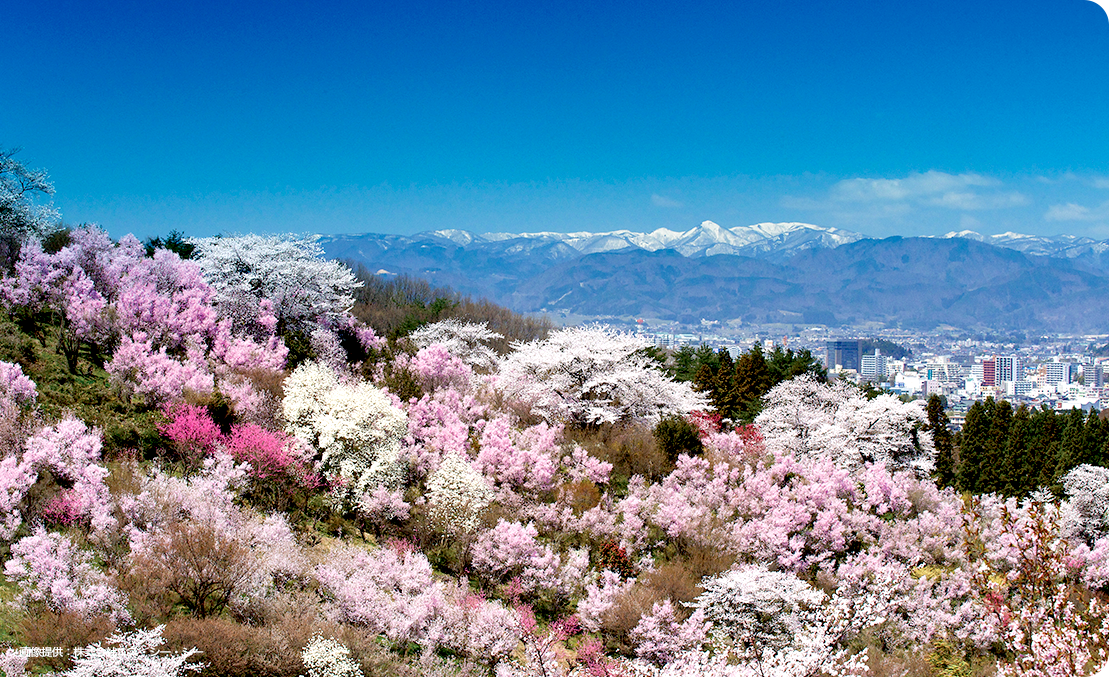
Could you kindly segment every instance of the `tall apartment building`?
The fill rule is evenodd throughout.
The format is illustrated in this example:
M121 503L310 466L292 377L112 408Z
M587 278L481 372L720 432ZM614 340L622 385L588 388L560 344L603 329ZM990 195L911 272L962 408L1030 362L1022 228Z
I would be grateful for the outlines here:
M860 355L860 343L858 339L852 340L834 340L826 342L826 366L829 371L838 370L852 370L859 371L861 366Z
M1072 364L1068 362L1048 362L1042 366L1044 377L1044 384L1049 385L1066 384L1072 382Z
M888 356L881 355L880 350L876 350L874 355L865 355L861 357L861 367L860 374L865 377L869 377L883 379L889 376L888 365Z
M981 386L986 387L996 387L998 382L996 370L996 358L990 358L983 361L981 365L982 369Z
M1024 366L1022 358L1018 356L998 356L994 358L996 379L999 382L1014 382L1022 379Z

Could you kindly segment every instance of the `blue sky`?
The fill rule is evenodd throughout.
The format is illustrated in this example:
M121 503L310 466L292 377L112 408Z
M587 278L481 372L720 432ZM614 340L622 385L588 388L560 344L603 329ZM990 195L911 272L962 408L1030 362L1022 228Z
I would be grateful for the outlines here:
M1109 239L1109 16L1089 0L876 2L588 2L439 3L69 2L7 3L2 58L5 76L0 98L0 145L22 147L23 162L49 170L57 190L55 202L68 223L98 222L114 235L282 231L408 233L445 227L486 231L687 229L707 218L728 227L766 221L802 221L880 236L935 234L968 227L983 232L1071 233Z

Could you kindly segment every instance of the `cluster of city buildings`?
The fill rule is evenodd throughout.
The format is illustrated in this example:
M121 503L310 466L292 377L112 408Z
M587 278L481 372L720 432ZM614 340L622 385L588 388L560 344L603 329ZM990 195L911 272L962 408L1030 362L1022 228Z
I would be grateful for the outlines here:
M881 349L866 349L872 343L864 339L829 336L828 329L816 328L773 338L765 338L766 333L743 336L723 336L694 333L667 333L645 334L655 344L675 349L683 345L709 344L715 348L727 348L735 357L759 341L767 351L777 345L807 349L824 364L830 377L866 383L908 398L926 398L933 394L944 396L956 416L976 401L991 397L1034 407L1046 406L1060 410L1074 408L1102 410L1109 408L1109 356L1097 356L1091 348L1109 343L1109 336L1085 337L1054 337L1018 344L957 337L956 333L875 332L875 336L913 349L912 354L903 357L884 354Z
M826 341L824 359L830 375L874 383L893 393L925 398L932 394L943 395L950 402L975 401L989 397L1038 406L1045 404L1056 409L1080 408L1098 410L1109 407L1109 390L1106 377L1109 366L1109 358L1082 354L1065 355L1011 353L1007 354L985 354L970 352L955 354L927 354L900 359L882 355L880 349L865 355L858 339L838 339Z

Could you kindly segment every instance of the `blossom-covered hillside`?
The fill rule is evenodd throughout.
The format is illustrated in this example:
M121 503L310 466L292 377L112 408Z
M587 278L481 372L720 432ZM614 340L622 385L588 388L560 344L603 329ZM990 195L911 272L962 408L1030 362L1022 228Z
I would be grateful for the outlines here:
M756 417L743 426L713 410L724 395L671 377L674 358L604 326L569 327L518 342L463 316L426 324L390 317L388 328L366 326L351 313L362 283L343 265L325 259L312 238L254 236L191 241L189 248L153 248L88 227L45 240L28 239L0 286L7 317L0 328L0 528L8 608L0 614L1 668L8 677L50 670L69 675L487 675L508 676L607 675L1090 675L1105 661L1103 590L1109 582L1109 473L1082 465L1062 478L1061 499L1044 490L1025 500L955 493L932 480L941 434L922 406L815 379L807 363L737 410Z

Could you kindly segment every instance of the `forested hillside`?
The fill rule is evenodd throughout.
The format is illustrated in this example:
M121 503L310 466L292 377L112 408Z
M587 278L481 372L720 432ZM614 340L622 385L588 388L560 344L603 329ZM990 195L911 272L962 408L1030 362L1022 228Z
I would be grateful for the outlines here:
M1086 675L1101 667L1109 554L1103 429L1098 419L980 404L957 440L949 437L940 402L908 402L825 379L808 352L754 350L737 357L705 349L667 353L605 326L558 328L411 278L380 278L324 258L314 239L274 235L192 240L178 233L145 243L86 227L23 240L0 285L0 492L5 608L0 615L0 668L9 676L52 670L66 674L339 675L847 675Z

